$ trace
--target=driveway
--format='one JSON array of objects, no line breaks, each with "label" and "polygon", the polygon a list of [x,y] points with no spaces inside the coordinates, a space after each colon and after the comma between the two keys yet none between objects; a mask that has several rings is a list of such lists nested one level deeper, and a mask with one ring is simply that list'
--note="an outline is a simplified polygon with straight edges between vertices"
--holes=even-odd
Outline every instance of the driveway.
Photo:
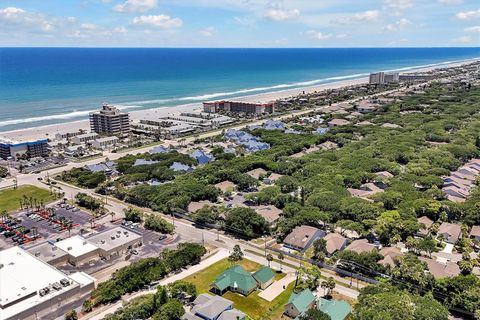
[{"label": "driveway", "polygon": [[295,280],[295,275],[291,273],[289,273],[283,278],[273,283],[259,294],[258,296],[270,302],[274,300],[277,296],[281,294],[289,284]]}]

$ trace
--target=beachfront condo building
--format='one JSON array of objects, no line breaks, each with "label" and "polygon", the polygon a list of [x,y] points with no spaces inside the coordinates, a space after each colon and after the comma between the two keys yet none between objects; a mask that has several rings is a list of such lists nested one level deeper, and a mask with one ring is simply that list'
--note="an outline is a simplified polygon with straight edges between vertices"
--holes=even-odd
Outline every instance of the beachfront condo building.
[{"label": "beachfront condo building", "polygon": [[376,73],[371,73],[369,79],[369,83],[372,84],[383,84],[399,82],[399,73],[392,73],[378,72]]},{"label": "beachfront condo building", "polygon": [[211,113],[223,112],[242,113],[252,113],[257,114],[274,113],[274,103],[251,103],[235,101],[212,101],[210,102],[204,102],[203,105],[204,112]]},{"label": "beachfront condo building", "polygon": [[0,158],[3,159],[14,158],[12,159],[25,158],[43,157],[48,155],[48,139],[43,139],[32,141],[22,141],[22,142],[5,139],[0,138]]},{"label": "beachfront condo building", "polygon": [[122,134],[130,132],[130,125],[129,114],[121,111],[113,105],[103,104],[102,109],[96,112],[92,112],[89,116],[90,120],[90,125],[91,131],[100,134],[104,133],[113,134]]}]

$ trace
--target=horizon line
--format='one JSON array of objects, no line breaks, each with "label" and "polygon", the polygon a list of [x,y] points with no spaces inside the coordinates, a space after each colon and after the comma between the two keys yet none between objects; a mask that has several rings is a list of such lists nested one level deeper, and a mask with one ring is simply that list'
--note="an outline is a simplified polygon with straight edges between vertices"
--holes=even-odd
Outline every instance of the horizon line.
[{"label": "horizon line", "polygon": [[130,47],[128,46],[0,46],[0,49],[16,49],[14,48],[23,49],[72,49],[480,49],[480,45],[478,46],[424,46],[426,47],[418,46],[385,46],[371,47],[367,46],[349,47],[175,47],[166,46],[162,47],[148,46],[143,47],[141,46],[134,46]]}]

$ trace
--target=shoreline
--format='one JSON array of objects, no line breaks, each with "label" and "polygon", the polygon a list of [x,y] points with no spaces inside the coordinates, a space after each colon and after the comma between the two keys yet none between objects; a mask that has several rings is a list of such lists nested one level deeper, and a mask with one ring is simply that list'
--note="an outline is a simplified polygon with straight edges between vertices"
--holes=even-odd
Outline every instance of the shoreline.
[{"label": "shoreline", "polygon": [[[304,93],[312,93],[324,90],[328,90],[368,83],[368,77],[362,77],[336,81],[308,86],[261,93],[231,98],[233,100],[256,103],[263,103],[275,100],[292,97]],[[8,131],[0,132],[0,138],[4,138],[21,141],[35,140],[48,138],[52,139],[56,133],[65,132],[77,131],[81,129],[89,131],[89,121],[88,119],[28,128]],[[202,102],[172,106],[167,106],[141,110],[129,111],[131,120],[135,120],[153,117],[161,117],[184,112],[197,112],[202,109]],[[450,68],[472,63],[480,60],[480,58],[474,58],[450,63],[436,64],[425,67],[411,67],[403,68],[403,73],[408,72],[425,72],[437,69]]]}]

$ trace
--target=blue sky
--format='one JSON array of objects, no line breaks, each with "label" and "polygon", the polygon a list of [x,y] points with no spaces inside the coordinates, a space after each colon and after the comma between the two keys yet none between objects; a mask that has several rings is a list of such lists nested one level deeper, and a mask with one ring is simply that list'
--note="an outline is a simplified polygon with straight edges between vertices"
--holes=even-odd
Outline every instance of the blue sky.
[{"label": "blue sky", "polygon": [[0,0],[0,46],[34,46],[173,47],[385,47],[480,46],[480,0],[474,0],[77,0]]}]

